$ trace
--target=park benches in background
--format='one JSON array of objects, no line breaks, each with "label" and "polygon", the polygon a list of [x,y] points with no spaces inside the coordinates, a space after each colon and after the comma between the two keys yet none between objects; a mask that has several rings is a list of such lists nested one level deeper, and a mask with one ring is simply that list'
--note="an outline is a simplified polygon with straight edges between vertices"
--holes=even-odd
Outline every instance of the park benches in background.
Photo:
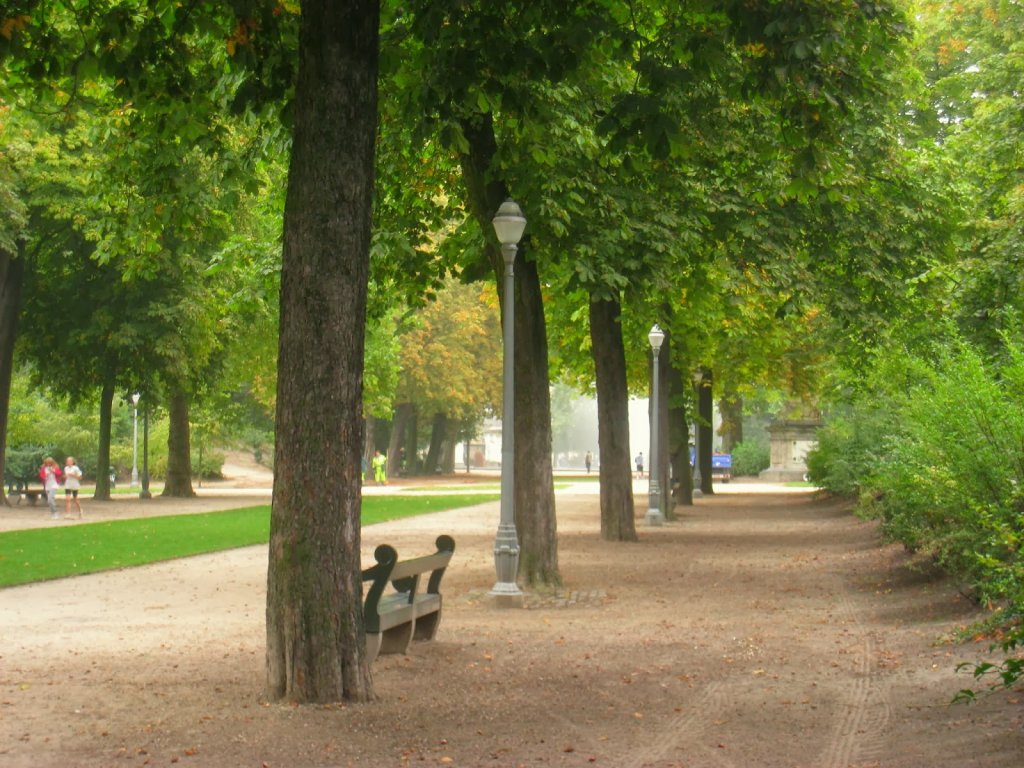
[{"label": "park benches in background", "polygon": [[[436,635],[441,615],[442,597],[439,591],[440,582],[454,552],[455,544],[451,536],[441,535],[436,540],[437,551],[433,554],[399,562],[396,550],[388,544],[379,545],[373,554],[377,564],[362,571],[363,582],[370,582],[364,601],[364,616],[368,659],[372,662],[379,653],[406,653],[413,640],[432,640]],[[389,583],[395,591],[388,591]]]}]

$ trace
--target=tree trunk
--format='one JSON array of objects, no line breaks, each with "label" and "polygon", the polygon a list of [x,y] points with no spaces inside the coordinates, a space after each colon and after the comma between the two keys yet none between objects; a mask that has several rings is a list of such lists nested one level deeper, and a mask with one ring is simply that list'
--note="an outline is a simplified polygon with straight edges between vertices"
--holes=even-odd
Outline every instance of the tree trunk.
[{"label": "tree trunk", "polygon": [[366,416],[364,422],[363,428],[364,438],[361,448],[360,469],[361,480],[365,481],[368,478],[372,477],[372,460],[376,447],[374,438],[376,427],[376,418],[372,416]]},{"label": "tree trunk", "polygon": [[[554,488],[551,460],[551,412],[546,331],[539,274],[525,242],[520,245],[514,267],[515,298],[514,303],[514,351],[515,521],[520,546],[519,575],[528,584],[559,584]],[[469,154],[461,157],[470,210],[485,234],[487,256],[498,287],[499,303],[504,304],[504,265],[500,250],[495,243],[491,220],[508,193],[507,187],[492,167],[497,148],[491,114],[480,115],[477,122],[463,120],[462,127],[469,144]]]},{"label": "tree trunk", "polygon": [[[0,479],[3,478],[5,461],[7,428],[11,385],[13,373],[13,358],[24,278],[24,260],[4,249],[0,249]],[[7,506],[6,485],[0,482],[0,501]]]},{"label": "tree trunk", "polygon": [[304,0],[302,8],[292,150],[285,209],[280,308],[279,373],[276,421],[277,450],[271,519],[267,598],[267,688],[270,699],[300,702],[365,701],[373,697],[372,677],[366,654],[362,604],[359,468],[363,444],[362,387],[377,108],[377,71],[379,11],[378,0]]},{"label": "tree trunk", "polygon": [[705,367],[702,371],[703,375],[697,390],[698,396],[697,403],[699,419],[698,421],[700,454],[699,458],[701,471],[701,490],[706,495],[713,494],[712,477],[713,429],[713,386],[712,371]]},{"label": "tree trunk", "polygon": [[445,437],[442,444],[441,459],[441,469],[443,474],[454,474],[455,470],[455,451],[457,444],[456,438],[458,424],[449,418],[447,426]]},{"label": "tree trunk", "polygon": [[387,474],[388,478],[401,476],[405,471],[404,462],[407,452],[405,443],[407,435],[409,421],[412,415],[414,406],[410,403],[403,403],[396,406],[391,432],[387,456]]},{"label": "tree trunk", "polygon": [[97,500],[110,500],[111,492],[109,475],[112,414],[112,405],[115,389],[114,378],[111,374],[105,378],[101,391],[100,404],[99,439],[97,455],[96,480],[93,498]]},{"label": "tree trunk", "polygon": [[169,405],[168,460],[165,483],[161,497],[190,498],[196,495],[192,485],[190,430],[188,397],[179,389],[175,388],[170,392]]},{"label": "tree trunk", "polygon": [[427,454],[424,465],[424,470],[425,474],[432,475],[436,473],[441,464],[442,454],[442,449],[446,434],[448,421],[446,414],[440,412],[435,414],[433,418],[431,436]]},{"label": "tree trunk", "polygon": [[665,361],[668,406],[669,410],[668,443],[668,450],[673,481],[672,493],[674,504],[693,506],[693,478],[690,457],[689,425],[687,418],[686,407],[690,397],[688,386],[689,378],[678,366],[674,352],[671,334],[666,334],[663,350]]},{"label": "tree trunk", "polygon": [[406,439],[406,472],[412,475],[419,474],[421,470],[420,463],[420,410],[414,405],[413,410],[409,418],[409,435]]},{"label": "tree trunk", "polygon": [[719,401],[719,411],[723,420],[719,432],[722,439],[722,450],[726,453],[731,453],[736,445],[743,441],[743,397],[733,392],[726,391]]},{"label": "tree trunk", "polygon": [[591,296],[589,307],[590,328],[592,353],[595,365],[598,419],[599,465],[601,515],[601,534],[603,539],[610,541],[637,541],[629,439],[628,402],[629,397],[626,373],[625,354],[620,318],[621,308],[619,301],[597,299]]},{"label": "tree trunk", "polygon": [[519,572],[526,584],[556,585],[562,583],[558,567],[554,485],[551,460],[552,444],[550,390],[546,330],[539,277],[534,260],[518,259],[514,278],[516,283],[515,334],[515,392],[515,519],[521,547]]},{"label": "tree trunk", "polygon": [[649,479],[655,472],[658,480],[660,505],[666,520],[675,520],[669,480],[669,468],[671,463],[669,386],[671,358],[670,346],[665,344],[669,341],[667,332],[659,356],[659,373],[658,426],[659,444],[656,458],[657,462],[652,461],[648,472]]}]

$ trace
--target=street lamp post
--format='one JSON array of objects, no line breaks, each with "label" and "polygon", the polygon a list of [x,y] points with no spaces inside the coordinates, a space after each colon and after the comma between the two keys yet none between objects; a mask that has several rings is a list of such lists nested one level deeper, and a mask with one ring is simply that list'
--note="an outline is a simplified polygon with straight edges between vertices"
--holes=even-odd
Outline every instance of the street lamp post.
[{"label": "street lamp post", "polygon": [[658,401],[659,389],[659,361],[660,351],[665,335],[656,323],[651,329],[648,336],[652,351],[651,433],[649,481],[649,499],[646,523],[652,526],[659,526],[664,524],[665,519],[661,509],[660,499],[659,464],[659,405]]},{"label": "street lamp post", "polygon": [[138,453],[138,403],[141,395],[137,392],[131,395],[131,399],[133,404],[133,461],[130,485],[134,487],[138,486],[139,478],[137,463]]},{"label": "street lamp post", "polygon": [[695,389],[694,428],[694,453],[693,486],[692,495],[695,499],[703,496],[702,485],[700,441],[700,391],[703,375],[701,370],[695,372],[693,377]]},{"label": "street lamp post", "polygon": [[509,198],[501,205],[492,221],[501,248],[505,266],[503,298],[503,367],[502,446],[500,521],[494,547],[494,552],[497,580],[490,594],[500,598],[520,598],[523,594],[516,582],[520,551],[514,517],[514,323],[514,261],[518,245],[526,225],[526,220],[519,206]]}]

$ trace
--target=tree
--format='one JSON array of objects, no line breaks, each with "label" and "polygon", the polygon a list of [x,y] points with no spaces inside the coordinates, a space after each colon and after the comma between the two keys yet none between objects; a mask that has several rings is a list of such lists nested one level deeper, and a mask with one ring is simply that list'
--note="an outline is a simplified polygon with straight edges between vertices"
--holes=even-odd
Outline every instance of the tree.
[{"label": "tree", "polygon": [[[360,545],[360,456],[363,443],[362,378],[373,190],[374,146],[377,122],[378,4],[372,0],[350,0],[340,3],[312,0],[303,3],[299,39],[299,72],[295,91],[293,143],[286,202],[282,267],[276,462],[271,527],[267,606],[267,684],[271,697],[303,701],[368,700],[373,694],[361,612]],[[325,456],[333,469],[325,473]]]},{"label": "tree", "polygon": [[[445,444],[450,458],[460,425],[480,423],[484,414],[500,411],[501,357],[499,345],[500,331],[494,312],[495,299],[492,290],[477,283],[465,284],[450,279],[436,299],[419,310],[401,335],[401,357],[403,369],[397,395],[398,401],[431,418],[441,425],[441,433],[433,436],[431,442],[435,449],[428,454],[427,471],[431,473],[441,458],[436,449]],[[402,431],[396,414],[396,432]]]}]

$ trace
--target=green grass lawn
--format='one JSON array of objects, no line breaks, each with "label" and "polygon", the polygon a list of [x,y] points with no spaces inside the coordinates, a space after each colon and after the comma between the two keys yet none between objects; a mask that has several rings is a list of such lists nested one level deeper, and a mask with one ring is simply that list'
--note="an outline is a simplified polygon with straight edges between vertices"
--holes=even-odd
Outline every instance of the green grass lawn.
[{"label": "green grass lawn", "polygon": [[[0,587],[4,587],[128,567],[193,555],[267,543],[269,539],[270,505],[264,505],[227,511],[79,524],[0,533]],[[362,504],[362,525],[474,505],[499,499],[496,493],[466,495],[442,495],[411,497],[385,496],[364,498]]]}]

